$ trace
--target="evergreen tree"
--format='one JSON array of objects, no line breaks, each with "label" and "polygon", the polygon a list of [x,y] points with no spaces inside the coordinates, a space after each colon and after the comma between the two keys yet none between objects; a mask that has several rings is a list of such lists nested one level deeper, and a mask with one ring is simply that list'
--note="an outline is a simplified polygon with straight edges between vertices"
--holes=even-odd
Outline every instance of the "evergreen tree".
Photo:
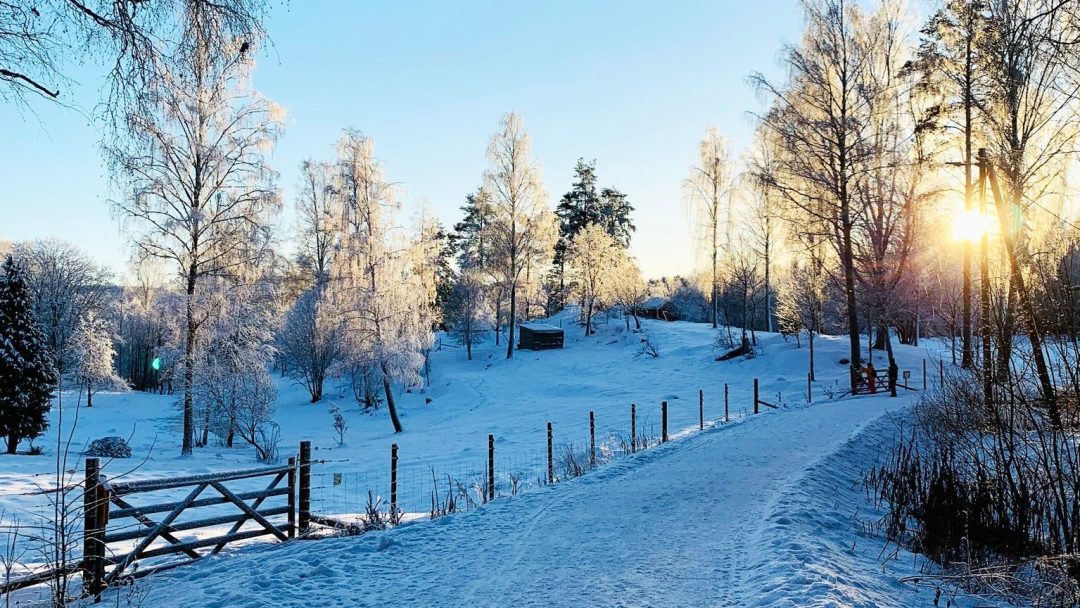
[{"label": "evergreen tree", "polygon": [[604,188],[601,192],[600,199],[601,203],[601,225],[617,244],[624,249],[629,248],[632,233],[636,228],[629,217],[633,209],[626,194],[615,188]]},{"label": "evergreen tree", "polygon": [[556,209],[559,220],[559,239],[556,244],[552,270],[550,278],[553,310],[558,310],[564,306],[569,287],[566,283],[566,258],[571,241],[584,229],[593,224],[600,225],[621,248],[628,248],[634,227],[629,216],[633,209],[628,200],[627,195],[614,188],[605,188],[598,193],[595,160],[589,161],[579,158],[575,167],[575,180],[571,190],[564,195]]},{"label": "evergreen tree", "polygon": [[486,229],[491,221],[492,211],[490,195],[481,187],[476,193],[471,193],[466,196],[466,204],[460,208],[466,216],[454,226],[450,241],[451,250],[457,257],[459,267],[468,267],[483,271],[491,264],[491,243],[485,241]]},{"label": "evergreen tree", "polygon": [[7,453],[14,454],[20,441],[25,438],[32,439],[42,434],[48,427],[47,417],[57,376],[45,338],[34,315],[26,275],[9,254],[0,273],[0,434],[7,438]]}]

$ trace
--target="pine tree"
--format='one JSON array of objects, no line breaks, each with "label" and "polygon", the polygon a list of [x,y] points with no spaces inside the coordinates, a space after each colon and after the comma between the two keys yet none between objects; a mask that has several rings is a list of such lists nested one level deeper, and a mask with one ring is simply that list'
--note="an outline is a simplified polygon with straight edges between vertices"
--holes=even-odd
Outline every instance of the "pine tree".
[{"label": "pine tree", "polygon": [[459,267],[468,267],[483,271],[491,264],[491,243],[485,240],[488,225],[491,221],[492,211],[490,195],[481,187],[476,193],[471,193],[466,196],[466,204],[460,208],[466,216],[454,226],[451,238],[451,249],[457,257]]},{"label": "pine tree", "polygon": [[15,454],[20,440],[25,438],[32,439],[42,434],[48,427],[48,414],[57,376],[45,338],[34,315],[25,273],[9,254],[3,265],[3,271],[0,275],[0,433],[7,438],[7,454]]},{"label": "pine tree", "polygon": [[615,188],[607,187],[602,190],[600,195],[601,207],[601,224],[618,245],[624,249],[629,248],[632,233],[636,228],[629,217],[633,209],[626,194]]}]

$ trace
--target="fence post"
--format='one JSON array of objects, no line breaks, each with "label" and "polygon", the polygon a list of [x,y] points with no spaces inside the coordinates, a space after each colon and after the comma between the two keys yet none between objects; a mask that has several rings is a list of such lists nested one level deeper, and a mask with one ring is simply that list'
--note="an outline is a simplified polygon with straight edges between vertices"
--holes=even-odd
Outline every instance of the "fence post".
[{"label": "fence post", "polygon": [[99,561],[99,555],[103,554],[103,547],[100,541],[103,534],[98,520],[99,510],[98,504],[100,489],[99,477],[100,465],[100,458],[86,458],[85,463],[85,476],[83,498],[84,526],[83,535],[83,557],[82,564],[84,593],[88,596],[96,596],[100,594],[101,584]]},{"label": "fence post", "polygon": [[630,437],[631,449],[631,453],[636,452],[636,404],[632,403],[631,406],[631,432]]},{"label": "fence post", "polygon": [[488,500],[493,500],[495,497],[495,463],[494,459],[495,445],[495,439],[493,434],[489,434],[488,439]]},{"label": "fence post", "polygon": [[547,422],[547,447],[548,481],[549,485],[554,483],[553,445],[553,431],[552,422]]},{"label": "fence post", "polygon": [[729,411],[729,388],[728,383],[724,383],[724,417],[725,423],[730,422]]},{"label": "fence post", "polygon": [[589,414],[590,440],[590,466],[595,468],[596,464],[595,432],[595,420],[594,411],[590,411]]},{"label": "fence post", "polygon": [[807,403],[812,403],[812,375],[809,371],[807,374]]},{"label": "fence post", "polygon": [[667,401],[662,401],[662,443],[666,443],[668,440],[668,406]]},{"label": "fence post", "polygon": [[288,513],[287,514],[288,538],[293,539],[296,535],[296,458],[294,457],[288,457],[288,464],[289,470],[287,476],[288,493],[287,500]]},{"label": "fence post", "polygon": [[305,440],[300,442],[299,463],[299,486],[298,491],[299,513],[299,529],[301,534],[306,533],[310,527],[311,513],[310,508],[311,486],[311,444],[310,440]]},{"label": "fence post", "polygon": [[391,446],[391,463],[390,486],[390,512],[392,516],[397,513],[398,507],[398,498],[397,500],[398,488],[397,472],[398,466],[398,444],[394,443]]},{"label": "fence post", "polygon": [[703,398],[703,390],[699,388],[699,430],[703,430],[704,428]]},{"label": "fence post", "polygon": [[754,378],[753,383],[754,414],[757,415],[759,412],[759,382],[757,378]]},{"label": "fence post", "polygon": [[922,363],[922,382],[924,392],[927,388],[927,369],[926,360],[927,359],[923,358]]}]

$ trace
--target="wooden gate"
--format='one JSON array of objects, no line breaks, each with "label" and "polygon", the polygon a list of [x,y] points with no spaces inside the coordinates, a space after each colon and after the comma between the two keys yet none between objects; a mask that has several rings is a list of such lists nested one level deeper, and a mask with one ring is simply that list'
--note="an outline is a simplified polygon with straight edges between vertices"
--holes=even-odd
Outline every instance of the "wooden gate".
[{"label": "wooden gate", "polygon": [[[296,470],[294,458],[290,458],[287,465],[191,476],[111,483],[100,472],[98,458],[87,458],[85,468],[83,574],[84,592],[97,597],[106,586],[117,583],[125,577],[138,577],[188,563],[219,552],[228,544],[268,535],[285,542],[296,534]],[[134,506],[133,495],[188,488],[183,500]],[[269,479],[262,489],[235,491],[227,487],[239,480],[254,480]],[[181,515],[190,510],[215,506],[227,512],[182,520]],[[285,504],[264,507],[265,502],[275,497],[284,497]]]}]

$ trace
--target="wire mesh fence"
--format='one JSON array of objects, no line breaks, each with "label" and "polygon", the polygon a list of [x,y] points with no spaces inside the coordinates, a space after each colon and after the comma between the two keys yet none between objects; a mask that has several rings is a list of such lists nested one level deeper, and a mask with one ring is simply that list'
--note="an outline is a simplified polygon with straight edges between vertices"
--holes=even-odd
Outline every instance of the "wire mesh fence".
[{"label": "wire mesh fence", "polygon": [[[389,451],[382,466],[357,468],[347,461],[316,461],[311,471],[311,512],[337,522],[361,522],[369,518],[373,510],[386,513],[398,512],[402,520],[432,518],[449,513],[469,510],[496,498],[516,495],[582,475],[617,458],[655,447],[666,440],[675,440],[702,430],[738,420],[752,414],[752,405],[744,402],[732,404],[733,391],[728,391],[726,407],[723,395],[715,395],[706,417],[704,397],[644,406],[630,405],[622,421],[601,420],[591,412],[584,412],[581,427],[569,429],[553,428],[549,446],[546,429],[538,429],[535,442],[541,449],[502,449],[491,435],[492,458],[473,457],[450,463],[409,462],[409,455],[402,450],[396,467]],[[752,395],[748,388],[737,396],[744,401]]]}]

